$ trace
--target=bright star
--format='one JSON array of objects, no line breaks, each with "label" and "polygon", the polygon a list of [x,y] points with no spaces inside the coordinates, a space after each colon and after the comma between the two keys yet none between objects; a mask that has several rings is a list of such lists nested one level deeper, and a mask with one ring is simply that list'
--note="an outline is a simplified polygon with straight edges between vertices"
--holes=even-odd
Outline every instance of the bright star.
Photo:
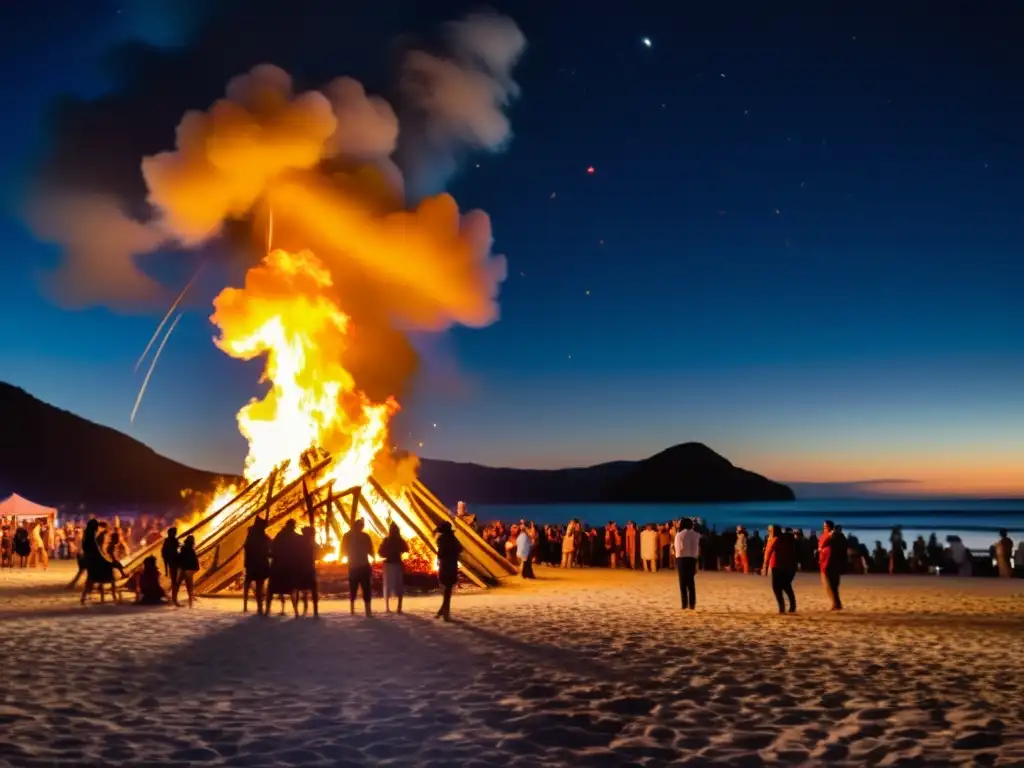
[{"label": "bright star", "polygon": [[648,48],[651,48],[653,44],[652,43],[651,39],[648,37],[643,37],[642,40],[643,45]]}]

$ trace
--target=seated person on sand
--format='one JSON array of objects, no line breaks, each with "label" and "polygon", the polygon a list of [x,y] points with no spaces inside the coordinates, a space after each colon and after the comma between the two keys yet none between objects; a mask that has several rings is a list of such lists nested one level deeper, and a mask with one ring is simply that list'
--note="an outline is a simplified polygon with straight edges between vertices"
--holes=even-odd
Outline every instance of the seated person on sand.
[{"label": "seated person on sand", "polygon": [[162,605],[166,599],[166,594],[160,583],[160,574],[155,555],[144,559],[142,570],[132,576],[136,597],[135,604],[144,605]]}]

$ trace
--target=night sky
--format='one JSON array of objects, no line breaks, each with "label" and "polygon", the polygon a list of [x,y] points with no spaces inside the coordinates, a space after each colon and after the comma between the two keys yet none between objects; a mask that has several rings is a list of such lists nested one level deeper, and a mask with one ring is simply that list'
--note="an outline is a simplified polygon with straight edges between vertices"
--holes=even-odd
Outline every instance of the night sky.
[{"label": "night sky", "polygon": [[[519,23],[530,45],[515,74],[523,92],[510,111],[515,137],[504,153],[470,156],[448,187],[464,209],[481,207],[492,216],[497,251],[510,259],[500,322],[420,341],[426,365],[396,429],[396,440],[426,456],[513,466],[554,467],[649,455],[677,442],[700,440],[742,466],[789,481],[913,480],[879,487],[901,493],[1024,494],[1024,31],[1013,2],[637,2],[610,7],[528,1],[490,4]],[[131,370],[167,305],[131,314],[100,308],[68,311],[51,301],[40,278],[58,262],[58,248],[37,242],[20,218],[26,191],[52,146],[54,104],[63,93],[96,100],[131,86],[139,47],[159,46],[168,71],[183,72],[151,86],[148,100],[169,115],[161,130],[137,140],[140,152],[171,148],[183,108],[206,109],[229,78],[263,61],[279,64],[307,88],[347,73],[386,95],[394,40],[474,9],[471,4],[398,2],[167,2],[18,0],[6,4],[0,52],[5,111],[0,130],[5,208],[0,223],[0,377],[68,410],[127,432],[169,456],[207,469],[239,471],[246,450],[233,415],[258,390],[259,365],[229,360],[212,345],[209,301],[223,283],[212,269],[165,352],[134,425],[128,419],[141,378]],[[135,146],[133,124],[107,138]],[[188,276],[172,267],[166,273],[179,286]]]}]

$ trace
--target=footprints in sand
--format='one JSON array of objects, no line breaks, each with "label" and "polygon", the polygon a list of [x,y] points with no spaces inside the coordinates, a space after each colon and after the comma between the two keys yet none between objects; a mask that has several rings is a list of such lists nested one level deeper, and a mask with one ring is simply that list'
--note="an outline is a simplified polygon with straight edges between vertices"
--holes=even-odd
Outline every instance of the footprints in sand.
[{"label": "footprints in sand", "polygon": [[[261,621],[208,606],[191,612],[77,611],[66,596],[54,596],[43,619],[23,613],[0,634],[0,654],[34,660],[31,668],[14,669],[0,690],[0,765],[43,766],[54,764],[139,765],[156,759],[166,766],[452,766],[492,767],[660,765],[939,765],[952,763],[1024,765],[1024,685],[1016,666],[1024,655],[1024,628],[1014,622],[1020,606],[996,599],[983,617],[976,599],[951,633],[942,613],[958,607],[943,591],[907,579],[874,595],[852,580],[846,598],[862,612],[839,617],[808,613],[781,622],[761,610],[768,599],[762,579],[702,574],[701,611],[681,622],[671,578],[638,581],[630,574],[570,574],[546,593],[546,585],[468,597],[459,606],[459,622],[442,626],[426,618],[431,603],[409,599],[410,616],[364,620],[328,614],[320,621]],[[927,621],[898,617],[913,606]],[[13,598],[24,611],[39,597]],[[597,589],[584,579],[605,579]],[[132,638],[124,647],[108,639]]]}]

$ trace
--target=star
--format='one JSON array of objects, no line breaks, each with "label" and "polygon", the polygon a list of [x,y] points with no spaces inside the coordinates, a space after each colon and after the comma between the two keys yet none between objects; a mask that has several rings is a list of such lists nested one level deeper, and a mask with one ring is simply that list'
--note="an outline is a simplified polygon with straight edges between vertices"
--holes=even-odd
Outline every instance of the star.
[{"label": "star", "polygon": [[585,292],[586,297],[587,296],[590,296],[591,292],[588,288]]},{"label": "star", "polygon": [[549,199],[555,199],[556,197],[556,193],[554,190],[551,194]]},{"label": "star", "polygon": [[587,171],[587,173],[591,175],[595,173],[595,169],[594,166],[588,166]]},{"label": "star", "polygon": [[640,40],[644,46],[648,48],[652,48],[653,42],[652,44],[652,40],[648,37],[644,37]]}]

